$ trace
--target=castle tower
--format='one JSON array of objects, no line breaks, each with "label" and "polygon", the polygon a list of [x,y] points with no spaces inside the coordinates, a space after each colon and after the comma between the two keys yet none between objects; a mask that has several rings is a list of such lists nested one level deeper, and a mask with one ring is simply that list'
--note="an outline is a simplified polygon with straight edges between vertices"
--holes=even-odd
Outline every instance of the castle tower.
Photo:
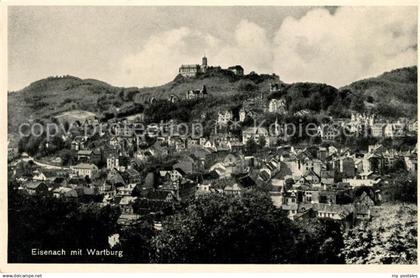
[{"label": "castle tower", "polygon": [[202,57],[201,71],[204,73],[207,71],[208,65],[207,57],[205,56]]}]

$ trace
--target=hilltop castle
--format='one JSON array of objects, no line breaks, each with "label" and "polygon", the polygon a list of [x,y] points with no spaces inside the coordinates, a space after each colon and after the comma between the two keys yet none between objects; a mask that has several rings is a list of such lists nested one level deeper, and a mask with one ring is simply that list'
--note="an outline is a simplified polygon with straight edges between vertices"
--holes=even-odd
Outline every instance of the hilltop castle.
[{"label": "hilltop castle", "polygon": [[[203,56],[201,65],[197,64],[192,64],[182,65],[179,69],[179,74],[183,76],[184,77],[195,77],[200,73],[205,73],[209,71],[219,71],[223,69],[219,66],[208,66],[208,61],[206,56]],[[232,72],[236,75],[239,76],[243,76],[244,74],[244,70],[241,65],[238,65],[227,68],[227,70]]]},{"label": "hilltop castle", "polygon": [[179,74],[180,74],[185,77],[194,77],[199,73],[203,73],[207,72],[208,66],[207,62],[207,58],[205,55],[202,59],[202,61],[201,65],[197,64],[181,65],[181,67],[179,69]]}]

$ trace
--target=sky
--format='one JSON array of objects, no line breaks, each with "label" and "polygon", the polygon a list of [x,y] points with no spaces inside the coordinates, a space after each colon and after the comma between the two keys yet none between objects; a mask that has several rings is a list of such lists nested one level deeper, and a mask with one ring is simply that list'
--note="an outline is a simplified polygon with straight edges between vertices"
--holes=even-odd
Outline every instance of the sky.
[{"label": "sky", "polygon": [[241,64],[246,72],[277,73],[284,82],[308,81],[325,83],[339,87],[360,79],[374,76],[393,69],[417,64],[417,9],[413,7],[234,7],[122,7],[108,6],[104,7],[26,6],[15,6],[8,9],[8,56],[9,90],[18,90],[37,80],[51,76],[68,74],[82,78],[95,78],[116,86],[137,87],[161,85],[174,79],[181,64],[199,64],[204,53],[208,58],[208,64],[225,67]]}]

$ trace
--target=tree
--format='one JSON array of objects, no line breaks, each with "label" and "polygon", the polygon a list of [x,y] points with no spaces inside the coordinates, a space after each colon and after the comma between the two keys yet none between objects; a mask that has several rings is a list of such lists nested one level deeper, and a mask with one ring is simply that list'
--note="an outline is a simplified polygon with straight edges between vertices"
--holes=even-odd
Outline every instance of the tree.
[{"label": "tree", "polygon": [[406,172],[405,162],[401,159],[397,159],[399,160],[394,161],[389,169],[389,172],[394,173],[402,173]]},{"label": "tree", "polygon": [[283,212],[273,206],[270,198],[262,193],[247,193],[242,198],[235,196],[228,196],[220,194],[213,194],[199,197],[183,212],[171,217],[163,223],[163,229],[152,241],[155,250],[153,261],[158,262],[185,263],[285,263],[293,261],[292,251],[293,253],[294,236],[292,224],[285,216]]},{"label": "tree", "polygon": [[387,264],[417,264],[417,205],[397,204],[395,205],[382,205],[382,211],[372,221],[358,226],[344,234],[344,247],[341,254],[345,259],[346,263]]},{"label": "tree", "polygon": [[360,97],[355,96],[354,98],[353,96],[351,103],[350,108],[355,111],[360,113],[364,112],[364,107],[365,109],[363,98],[359,96]]},{"label": "tree", "polygon": [[119,209],[109,206],[102,207],[95,203],[85,204],[81,204],[76,201],[56,198],[51,196],[27,196],[17,191],[9,200],[9,261],[16,263],[57,262],[88,262],[111,261],[116,258],[89,256],[71,256],[68,251],[65,256],[32,256],[30,250],[33,248],[38,248],[44,250],[56,250],[60,249],[71,250],[90,248],[103,249],[108,247],[108,236],[118,232],[116,223],[120,213]]},{"label": "tree", "polygon": [[151,242],[152,239],[155,234],[155,232],[152,221],[145,220],[133,225],[126,228],[121,231],[121,248],[124,252],[123,262],[146,263],[150,263],[150,254],[153,252]]},{"label": "tree", "polygon": [[297,246],[295,247],[298,251],[299,263],[320,263],[329,264],[344,263],[344,259],[339,256],[341,250],[344,246],[343,241],[340,223],[327,219],[323,220],[313,217],[309,218],[303,218],[295,222],[298,227],[300,232],[298,235]]}]

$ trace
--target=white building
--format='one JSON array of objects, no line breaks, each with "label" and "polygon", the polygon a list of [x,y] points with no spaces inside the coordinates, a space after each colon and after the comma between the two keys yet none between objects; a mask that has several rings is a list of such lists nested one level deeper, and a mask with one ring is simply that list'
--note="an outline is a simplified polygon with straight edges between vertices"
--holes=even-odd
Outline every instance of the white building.
[{"label": "white building", "polygon": [[230,111],[226,110],[218,113],[217,123],[221,125],[227,125],[231,120],[232,122],[233,117],[233,113]]},{"label": "white building", "polygon": [[72,174],[77,176],[84,177],[88,176],[89,178],[93,178],[92,177],[98,170],[97,166],[93,164],[81,163],[73,166],[71,166]]},{"label": "white building", "polygon": [[286,107],[286,100],[283,98],[279,99],[271,99],[269,102],[268,108],[269,112],[274,113],[279,113],[283,114],[287,112]]}]

